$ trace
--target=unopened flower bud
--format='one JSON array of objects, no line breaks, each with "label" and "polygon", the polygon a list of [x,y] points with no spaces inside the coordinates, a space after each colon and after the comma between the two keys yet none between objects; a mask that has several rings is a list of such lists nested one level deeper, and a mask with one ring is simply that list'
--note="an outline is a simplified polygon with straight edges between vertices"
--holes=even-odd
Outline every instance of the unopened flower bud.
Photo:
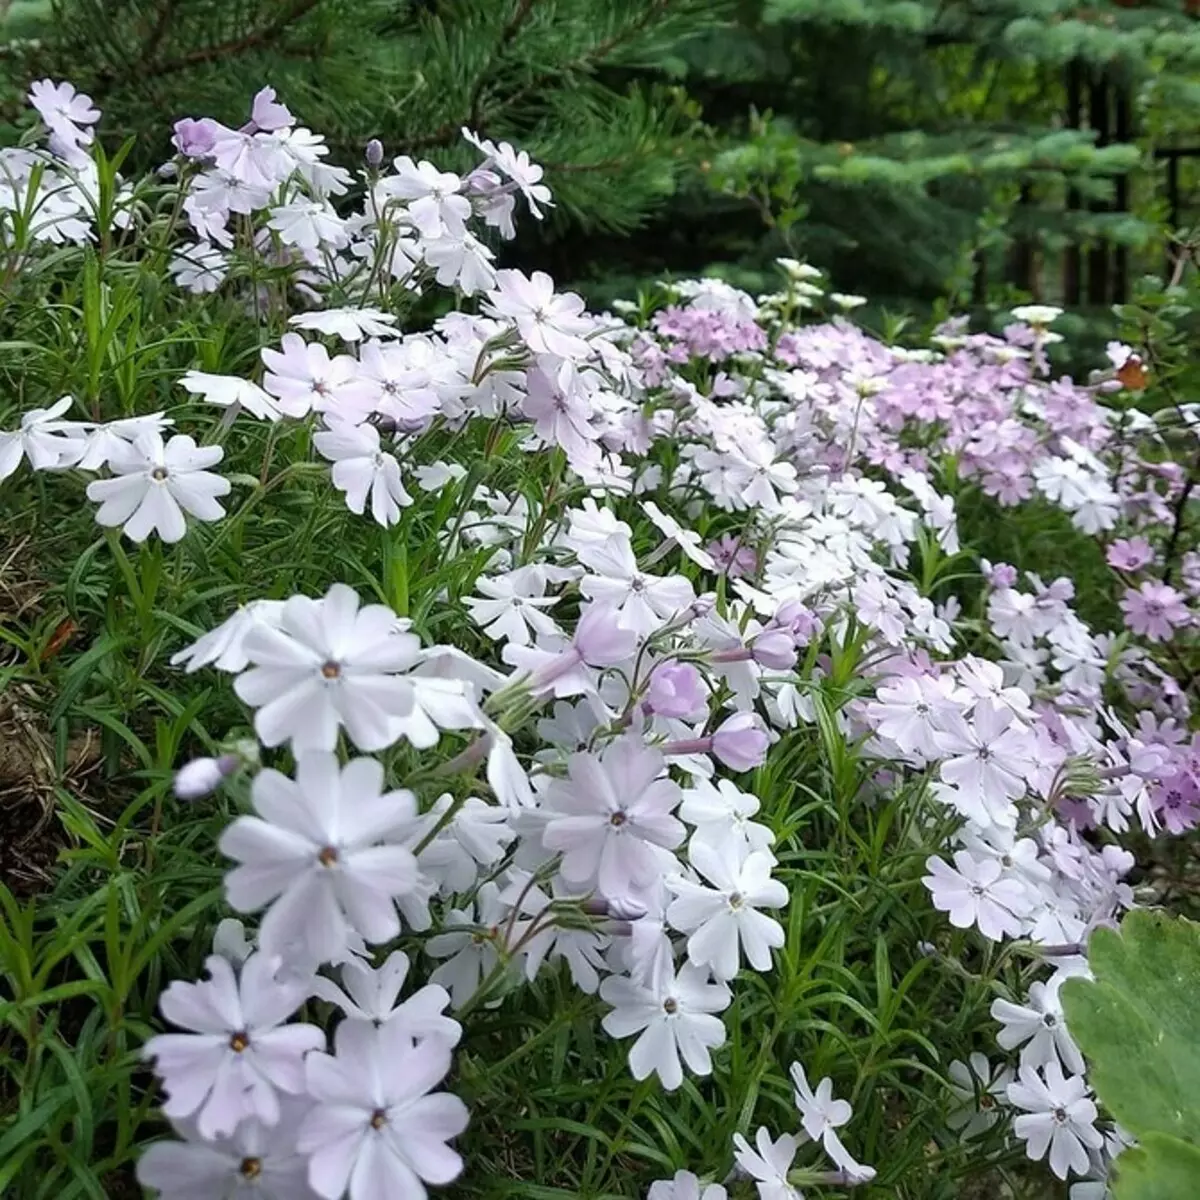
[{"label": "unopened flower bud", "polygon": [[774,624],[789,631],[797,645],[805,645],[820,629],[820,621],[812,611],[800,601],[787,601],[779,607],[775,615]]},{"label": "unopened flower bud", "polygon": [[637,650],[637,635],[621,627],[613,610],[593,605],[582,613],[577,623],[573,641],[574,647],[584,662],[593,667],[610,666],[630,658]]},{"label": "unopened flower bud", "polygon": [[372,138],[367,142],[364,152],[364,156],[367,163],[372,169],[377,168],[382,164],[384,157],[384,148],[382,142],[376,138]]},{"label": "unopened flower bud", "polygon": [[644,904],[633,898],[625,897],[611,899],[608,904],[608,912],[610,917],[621,922],[635,922],[646,916],[648,909]]},{"label": "unopened flower bud", "polygon": [[791,634],[781,629],[764,631],[755,638],[751,646],[752,655],[755,662],[769,669],[787,671],[795,665],[797,658],[794,640]]},{"label": "unopened flower bud", "polygon": [[706,696],[701,677],[695,667],[688,663],[664,662],[657,666],[651,675],[645,702],[648,711],[669,718],[684,718],[706,707]]},{"label": "unopened flower bud", "polygon": [[737,772],[747,771],[761,765],[765,760],[770,738],[758,717],[751,713],[739,712],[728,718],[712,735],[712,752],[724,765]]},{"label": "unopened flower bud", "polygon": [[241,761],[237,755],[227,754],[217,758],[206,757],[195,759],[181,767],[174,777],[174,794],[181,800],[192,800],[200,798],[213,792],[223,781],[237,769]]},{"label": "unopened flower bud", "polygon": [[1017,582],[1018,574],[1016,568],[1009,564],[1001,562],[993,566],[989,564],[990,569],[985,569],[985,575],[990,585],[996,588],[1011,588]]},{"label": "unopened flower bud", "polygon": [[606,898],[599,896],[594,896],[582,902],[582,910],[589,915],[609,918],[627,924],[641,919],[648,911],[644,904],[634,898],[626,897]]},{"label": "unopened flower bud", "polygon": [[213,953],[225,958],[234,965],[239,967],[253,951],[253,944],[247,937],[245,927],[241,920],[234,918],[226,918],[219,922],[213,936]]}]

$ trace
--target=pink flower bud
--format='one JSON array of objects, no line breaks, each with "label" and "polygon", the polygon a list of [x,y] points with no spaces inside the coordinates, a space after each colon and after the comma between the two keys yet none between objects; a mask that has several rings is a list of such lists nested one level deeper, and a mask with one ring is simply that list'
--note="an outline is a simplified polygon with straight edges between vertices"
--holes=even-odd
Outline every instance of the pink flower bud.
[{"label": "pink flower bud", "polygon": [[806,644],[820,629],[820,621],[809,608],[799,601],[788,601],[781,605],[775,615],[773,624],[790,632],[797,646]]},{"label": "pink flower bud", "polygon": [[384,156],[384,148],[382,142],[376,138],[372,138],[367,142],[364,152],[364,156],[367,163],[371,168],[377,168],[382,164]]},{"label": "pink flower bud", "polygon": [[175,122],[172,143],[181,154],[190,158],[204,158],[213,150],[218,130],[218,124],[210,118],[203,118],[199,120],[185,118]]},{"label": "pink flower bud", "polygon": [[1010,588],[1017,582],[1018,574],[1016,568],[1009,564],[1001,562],[992,566],[985,574],[990,585],[996,588]]},{"label": "pink flower bud", "polygon": [[712,735],[712,752],[724,765],[737,772],[744,772],[761,765],[765,760],[769,742],[769,735],[756,715],[746,712],[739,712],[728,718]]},{"label": "pink flower bud", "polygon": [[782,629],[768,629],[759,634],[751,644],[752,655],[755,662],[769,669],[787,671],[795,665],[797,658],[794,639],[790,632]]},{"label": "pink flower bud", "polygon": [[691,664],[667,661],[656,666],[651,676],[645,702],[646,711],[670,718],[682,718],[698,712],[706,707],[707,699],[700,674]]}]

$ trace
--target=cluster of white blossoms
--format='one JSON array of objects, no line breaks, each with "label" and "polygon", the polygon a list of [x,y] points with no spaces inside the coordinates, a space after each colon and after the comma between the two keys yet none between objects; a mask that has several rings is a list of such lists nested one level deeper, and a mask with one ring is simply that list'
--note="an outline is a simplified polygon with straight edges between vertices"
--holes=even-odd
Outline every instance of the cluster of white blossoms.
[{"label": "cluster of white blossoms", "polygon": [[[1040,950],[1045,978],[994,1006],[1000,1047],[1021,1055],[1015,1078],[975,1055],[949,1072],[968,1109],[955,1120],[971,1136],[1009,1110],[1028,1153],[1099,1197],[1121,1134],[1099,1118],[1056,998],[1062,978],[1084,970],[1087,933],[1129,905],[1131,856],[1109,835],[1164,822],[1160,786],[1183,752],[1168,732],[1187,707],[1144,650],[1092,632],[1071,608],[1072,588],[988,565],[985,614],[973,623],[911,565],[953,562],[961,547],[941,454],[1005,504],[1039,490],[1086,530],[1111,529],[1127,501],[1106,483],[1104,387],[1078,393],[1043,378],[1050,317],[1035,312],[1004,341],[946,327],[935,351],[900,351],[869,338],[847,321],[780,330],[777,314],[822,291],[793,263],[787,293],[755,299],[713,280],[686,285],[647,330],[592,313],[544,274],[494,269],[488,234],[509,237],[518,202],[538,217],[551,195],[526,155],[466,133],[482,162],[466,177],[371,150],[361,180],[325,163],[326,147],[265,89],[239,131],[206,119],[176,126],[175,182],[193,235],[171,270],[185,289],[254,291],[238,257],[254,253],[282,268],[309,304],[247,378],[188,371],[178,383],[200,403],[222,406],[221,436],[255,420],[306,426],[349,510],[390,527],[414,504],[460,512],[436,531],[441,557],[478,556],[471,594],[447,598],[494,655],[423,643],[408,621],[337,582],[322,595],[252,600],[173,659],[177,667],[227,672],[263,747],[289,749],[295,770],[258,769],[246,811],[221,836],[228,904],[257,928],[222,925],[205,980],[168,987],[161,1014],[175,1029],[146,1044],[182,1141],[152,1147],[139,1176],[168,1199],[204,1200],[251,1179],[264,1197],[419,1197],[463,1168],[450,1143],[468,1125],[465,1105],[441,1086],[469,1014],[562,962],[576,987],[602,1001],[602,1030],[628,1042],[629,1071],[668,1090],[712,1071],[740,974],[769,971],[787,938],[781,814],[746,782],[778,738],[815,721],[830,648],[857,655],[866,696],[831,716],[836,730],[878,760],[878,794],[928,775],[941,815],[958,818],[951,842],[928,860],[928,893],[952,926]],[[174,543],[223,515],[222,445],[199,445],[160,412],[108,422],[72,420],[69,396],[0,436],[0,480],[18,469],[85,474],[100,524]],[[841,1141],[851,1109],[794,1067],[800,1131],[735,1139],[729,1166],[766,1200],[796,1200],[805,1182],[853,1185],[873,1177]],[[445,449],[473,422],[517,437],[519,452],[549,454],[579,503],[487,488]],[[404,742],[433,757],[447,732],[467,746],[429,773],[450,790],[392,787],[376,755]],[[472,300],[422,332],[404,332],[387,306],[394,290],[436,286]],[[241,751],[187,764],[179,793],[197,797],[259,756]],[[650,1200],[724,1200],[726,1184],[682,1172],[652,1186]],[[58,141],[84,147],[93,111],[58,91],[67,106],[45,122]],[[1133,733],[1101,701],[1112,682],[1161,708]],[[315,998],[341,1013],[333,1036],[294,1015]],[[796,1164],[808,1143],[819,1144],[833,1171]],[[401,934],[421,944],[420,966],[392,945]],[[273,296],[252,294],[248,310],[271,316]],[[918,450],[898,433],[930,428]]]}]

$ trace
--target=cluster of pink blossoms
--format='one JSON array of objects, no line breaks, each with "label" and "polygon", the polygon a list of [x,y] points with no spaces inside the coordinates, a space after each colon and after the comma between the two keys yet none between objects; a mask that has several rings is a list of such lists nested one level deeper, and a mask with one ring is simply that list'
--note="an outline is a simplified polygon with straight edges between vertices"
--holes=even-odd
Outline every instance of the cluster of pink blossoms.
[{"label": "cluster of pink blossoms", "polygon": [[[145,1184],[185,1200],[253,1176],[266,1196],[419,1197],[463,1168],[450,1143],[468,1124],[463,1102],[438,1089],[472,1010],[558,964],[603,1006],[602,1030],[629,1043],[629,1070],[670,1090],[711,1069],[740,972],[769,970],[786,937],[780,813],[744,779],[789,732],[811,725],[828,656],[800,668],[809,647],[856,645],[869,697],[835,714],[842,732],[877,761],[879,794],[924,776],[957,831],[928,861],[929,897],[951,926],[1042,948],[1045,977],[994,1008],[1000,1049],[1021,1052],[1015,1078],[980,1055],[950,1068],[967,1134],[1008,1108],[1028,1153],[1095,1196],[1123,1139],[1097,1112],[1056,998],[1062,979],[1085,970],[1087,934],[1132,903],[1123,831],[1180,832],[1200,821],[1198,742],[1187,738],[1190,696],[1155,651],[1191,652],[1200,587],[1195,559],[1164,562],[1185,479],[1152,451],[1168,431],[1103,403],[1119,385],[1108,372],[1085,386],[1047,376],[1054,310],[1030,309],[999,338],[951,323],[920,351],[887,346],[845,319],[783,328],[781,314],[815,305],[823,290],[793,264],[786,291],[757,299],[712,280],[681,284],[647,330],[592,313],[544,274],[494,269],[488,236],[509,236],[518,199],[537,217],[550,195],[527,156],[467,133],[483,161],[465,178],[401,156],[387,172],[374,150],[360,179],[325,163],[325,146],[265,89],[239,131],[206,119],[177,125],[174,177],[191,235],[171,271],[193,293],[229,290],[267,320],[279,316],[279,296],[256,294],[238,262],[256,254],[284,269],[307,304],[247,378],[187,371],[180,388],[222,412],[230,437],[252,420],[306,425],[347,507],[384,525],[451,492],[464,515],[437,532],[443,557],[484,554],[470,595],[447,598],[497,652],[473,658],[454,645],[425,646],[406,620],[335,582],[323,596],[251,601],[173,659],[180,668],[228,672],[263,748],[289,747],[295,771],[257,770],[245,812],[222,835],[228,905],[258,925],[221,924],[205,980],[168,987],[161,1013],[177,1029],[147,1043],[182,1141],[154,1146],[141,1165]],[[70,396],[0,435],[0,480],[18,469],[85,474],[100,523],[173,542],[222,517],[221,447],[198,445],[160,413],[104,422],[72,420]],[[913,563],[961,554],[954,489],[964,481],[1006,506],[1039,496],[1106,543],[1109,563],[1126,577],[1129,638],[1091,630],[1072,608],[1073,585],[985,563],[979,621],[969,626],[957,597],[923,588]],[[814,1091],[796,1064],[797,1132],[735,1139],[730,1166],[772,1198],[795,1200],[796,1156],[819,1149],[845,1185],[871,1178],[837,1134],[852,1114],[824,1079]],[[476,484],[439,434],[475,425],[518,430],[521,453],[557,453],[581,500],[564,504]],[[390,785],[374,755],[404,741],[433,756],[446,731],[471,740],[451,762],[470,787],[434,796]],[[423,332],[403,332],[389,307],[397,293],[438,285],[473,300]],[[241,749],[181,770],[179,792],[199,796],[259,757]],[[722,1200],[726,1188],[683,1172],[652,1185],[651,1200]],[[314,996],[342,1013],[334,1035],[290,1017]],[[421,967],[392,944],[402,935],[421,945]],[[400,998],[412,970],[426,981]]]}]

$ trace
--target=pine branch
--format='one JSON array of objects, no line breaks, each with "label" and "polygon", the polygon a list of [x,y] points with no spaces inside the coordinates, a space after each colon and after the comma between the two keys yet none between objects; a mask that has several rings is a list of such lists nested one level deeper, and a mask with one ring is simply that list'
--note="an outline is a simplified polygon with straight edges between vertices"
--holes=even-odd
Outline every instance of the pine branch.
[{"label": "pine branch", "polygon": [[[503,99],[503,108],[513,109],[530,95],[546,87],[549,82],[565,75],[588,72],[601,63],[615,50],[644,31],[649,24],[668,10],[678,0],[654,0],[637,19],[565,64],[555,64],[534,74],[523,86]],[[430,148],[448,144],[456,140],[463,125],[478,130],[483,123],[482,99],[498,55],[494,55],[486,70],[482,71],[473,89],[468,114],[465,119],[447,121],[430,133],[412,140],[411,145],[416,148]],[[502,49],[514,40],[521,26],[530,14],[537,0],[520,0],[517,10],[506,26],[498,47]]]},{"label": "pine branch", "polygon": [[324,0],[293,0],[292,4],[275,20],[239,38],[215,45],[198,48],[178,58],[156,64],[148,63],[141,70],[142,78],[154,78],[239,55],[267,44],[316,8]]},{"label": "pine branch", "polygon": [[159,9],[158,18],[145,46],[144,57],[147,62],[152,61],[157,54],[174,12],[174,0],[164,0]]}]

